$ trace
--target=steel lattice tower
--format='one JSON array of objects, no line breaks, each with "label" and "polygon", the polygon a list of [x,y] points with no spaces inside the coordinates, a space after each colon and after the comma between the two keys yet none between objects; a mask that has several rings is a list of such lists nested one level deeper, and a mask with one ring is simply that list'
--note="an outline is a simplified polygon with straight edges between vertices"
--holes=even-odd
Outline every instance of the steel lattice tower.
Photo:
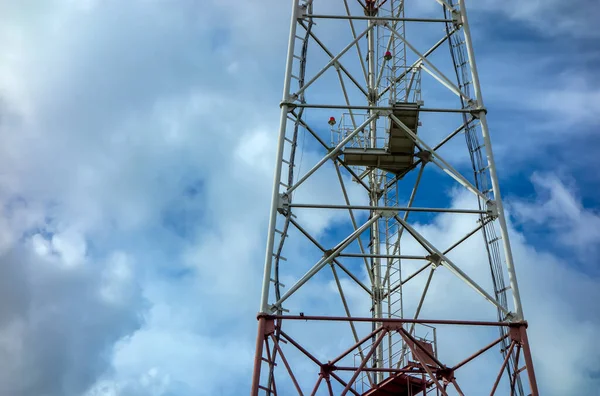
[{"label": "steel lattice tower", "polygon": [[[378,395],[456,394],[485,392],[526,395],[538,393],[498,181],[464,0],[292,0],[292,14],[270,218],[251,395],[330,394]],[[462,235],[428,235],[427,223],[446,215],[455,224],[470,225]],[[326,194],[318,203],[304,190],[317,177],[339,187],[340,195]],[[443,186],[473,199],[470,207],[432,207],[443,200]],[[316,231],[305,223],[314,215],[335,219],[335,227]],[[310,289],[317,280],[339,293],[329,304],[329,291]],[[439,18],[423,17],[424,2],[439,8]],[[307,165],[304,151],[321,149],[322,157]],[[477,300],[467,312],[461,312],[460,301]],[[431,286],[439,277],[443,283]]]}]

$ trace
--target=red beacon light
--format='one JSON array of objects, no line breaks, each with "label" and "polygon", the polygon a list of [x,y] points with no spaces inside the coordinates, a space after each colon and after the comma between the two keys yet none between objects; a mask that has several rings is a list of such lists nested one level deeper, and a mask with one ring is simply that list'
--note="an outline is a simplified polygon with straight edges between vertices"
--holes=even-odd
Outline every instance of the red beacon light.
[{"label": "red beacon light", "polygon": [[336,120],[335,117],[330,117],[328,123],[328,124],[332,126],[336,124]]},{"label": "red beacon light", "polygon": [[384,58],[387,62],[388,61],[392,59],[392,55],[390,51],[387,51],[384,56]]}]

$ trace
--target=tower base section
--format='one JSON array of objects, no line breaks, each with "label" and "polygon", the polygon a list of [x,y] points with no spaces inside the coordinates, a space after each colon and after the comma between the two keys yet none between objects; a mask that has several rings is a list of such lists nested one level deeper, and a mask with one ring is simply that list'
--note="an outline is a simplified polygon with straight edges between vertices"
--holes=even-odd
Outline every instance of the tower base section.
[{"label": "tower base section", "polygon": [[425,395],[428,387],[434,384],[423,377],[425,376],[419,377],[412,376],[400,372],[399,374],[389,377],[375,387],[364,393],[362,396],[389,396],[393,395],[398,396],[410,396]]}]

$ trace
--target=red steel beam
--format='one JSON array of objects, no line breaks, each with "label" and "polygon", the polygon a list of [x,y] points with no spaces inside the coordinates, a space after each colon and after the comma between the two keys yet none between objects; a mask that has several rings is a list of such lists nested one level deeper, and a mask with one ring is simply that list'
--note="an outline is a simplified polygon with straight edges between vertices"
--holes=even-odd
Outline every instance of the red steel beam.
[{"label": "red steel beam", "polygon": [[499,383],[505,368],[511,355],[513,350],[516,343],[515,341],[511,341],[511,343],[508,350],[505,358],[499,372],[491,392],[490,396],[494,395]]},{"label": "red steel beam", "polygon": [[509,336],[508,332],[507,334],[501,337],[488,345],[477,352],[456,365],[456,366],[451,369],[456,370],[477,357],[493,347]]},{"label": "red steel beam", "polygon": [[[263,315],[259,317],[266,317],[271,319],[290,320],[319,321],[359,322],[368,322],[404,324],[427,324],[450,325],[477,326],[500,326],[507,327],[516,324],[509,322],[483,321],[440,320],[422,319],[404,319],[382,318],[357,317],[329,316],[285,315]],[[525,322],[520,323],[525,324]]]},{"label": "red steel beam", "polygon": [[536,380],[530,348],[526,330],[526,326],[521,326],[520,329],[521,337],[523,345],[523,354],[525,359],[527,370],[532,396],[539,396],[539,393]]},{"label": "red steel beam", "polygon": [[367,354],[359,366],[358,370],[355,372],[342,392],[340,396],[345,396],[350,389],[353,383],[356,379],[375,351],[375,350],[383,340],[388,331],[382,331],[375,342],[372,346],[371,349]]},{"label": "red steel beam", "polygon": [[258,333],[256,343],[256,349],[254,367],[252,383],[252,389],[251,396],[258,396],[259,389],[260,383],[260,376],[264,342],[266,337],[265,338],[265,333],[267,318],[263,316],[258,318]]},{"label": "red steel beam", "polygon": [[273,338],[274,347],[279,353],[280,356],[289,374],[291,379],[297,390],[299,394],[299,395],[303,396],[303,393],[295,377],[291,368],[280,347],[278,342],[274,335],[271,335],[272,340]]}]

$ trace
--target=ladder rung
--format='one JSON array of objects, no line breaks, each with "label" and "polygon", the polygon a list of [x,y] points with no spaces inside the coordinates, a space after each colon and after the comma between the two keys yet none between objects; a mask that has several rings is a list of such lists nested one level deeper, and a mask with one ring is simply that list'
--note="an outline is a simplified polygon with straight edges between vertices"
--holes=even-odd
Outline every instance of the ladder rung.
[{"label": "ladder rung", "polygon": [[287,259],[285,257],[276,255],[277,254],[273,254],[273,257],[277,258],[283,261],[287,261]]},{"label": "ladder rung", "polygon": [[510,284],[509,286],[507,286],[497,292],[498,293],[502,293],[506,291],[511,289],[511,288]]},{"label": "ladder rung", "polygon": [[287,287],[282,283],[280,282],[276,282],[276,280],[274,279],[270,279],[270,281],[277,285],[278,283],[281,287],[285,287],[283,288]]}]

